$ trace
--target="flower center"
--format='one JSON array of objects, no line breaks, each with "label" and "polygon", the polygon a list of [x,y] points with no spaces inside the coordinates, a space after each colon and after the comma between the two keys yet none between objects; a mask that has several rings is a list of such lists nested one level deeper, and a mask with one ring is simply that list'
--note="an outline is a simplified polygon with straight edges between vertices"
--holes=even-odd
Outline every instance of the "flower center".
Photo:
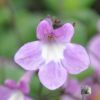
[{"label": "flower center", "polygon": [[65,45],[60,43],[56,43],[52,42],[53,43],[43,43],[42,50],[42,57],[46,60],[46,64],[47,63],[51,61],[59,62],[62,58],[63,60],[63,52],[65,48]]},{"label": "flower center", "polygon": [[16,91],[14,91],[8,99],[9,100],[24,100],[24,96],[22,92],[18,90]]},{"label": "flower center", "polygon": [[54,36],[52,35],[48,35],[48,40],[50,41],[54,40]]}]

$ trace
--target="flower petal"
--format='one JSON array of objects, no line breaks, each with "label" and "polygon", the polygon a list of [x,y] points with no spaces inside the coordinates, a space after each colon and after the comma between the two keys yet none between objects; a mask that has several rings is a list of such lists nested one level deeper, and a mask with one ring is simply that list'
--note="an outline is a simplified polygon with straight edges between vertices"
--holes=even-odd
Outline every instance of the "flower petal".
[{"label": "flower petal", "polygon": [[62,59],[62,62],[65,67],[68,71],[69,73],[74,74],[78,74],[83,71],[87,69],[90,63],[89,57],[85,49],[85,48],[80,45],[68,43],[66,46],[66,48],[64,52],[64,57],[65,57],[63,61]]},{"label": "flower petal", "polygon": [[75,99],[67,95],[62,95],[64,96],[61,96],[60,100],[75,100]]},{"label": "flower petal", "polygon": [[20,66],[26,70],[34,70],[38,69],[38,68],[44,61],[41,56],[41,43],[37,41],[33,42],[30,42],[21,47],[16,54],[14,60],[15,58],[15,62],[20,65]]},{"label": "flower petal", "polygon": [[46,34],[50,34],[51,33],[53,29],[51,20],[47,18],[47,19],[41,21],[37,27],[37,35],[38,39],[40,39],[44,40]]},{"label": "flower petal", "polygon": [[8,79],[6,80],[5,81],[5,86],[9,87],[11,89],[17,88],[17,84],[16,81]]},{"label": "flower petal", "polygon": [[10,89],[6,87],[2,86],[0,86],[0,100],[8,100],[9,96],[11,95],[13,91]]},{"label": "flower petal", "polygon": [[45,66],[41,67],[39,71],[39,78],[42,84],[47,88],[51,90],[57,89],[58,88],[64,84],[66,80],[67,74],[66,70],[62,67],[60,63],[51,62],[49,63]]},{"label": "flower petal", "polygon": [[92,67],[97,70],[100,70],[100,35],[99,34],[97,35],[91,39],[91,40],[88,45],[88,48],[90,56]]},{"label": "flower petal", "polygon": [[54,31],[56,38],[57,36],[57,41],[68,42],[70,42],[72,37],[74,33],[74,28],[72,24],[71,23],[67,23],[65,24],[59,28],[55,29]]},{"label": "flower petal", "polygon": [[26,96],[25,95],[25,100],[35,100],[31,98],[30,98]]}]

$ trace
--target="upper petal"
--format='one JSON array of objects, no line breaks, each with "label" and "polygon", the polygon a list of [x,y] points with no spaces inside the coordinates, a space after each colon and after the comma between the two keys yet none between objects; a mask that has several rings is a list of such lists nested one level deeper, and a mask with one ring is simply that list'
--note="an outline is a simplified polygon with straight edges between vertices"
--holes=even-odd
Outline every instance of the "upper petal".
[{"label": "upper petal", "polygon": [[77,74],[87,69],[90,63],[89,57],[85,49],[85,48],[80,45],[68,43],[66,46],[66,48],[64,52],[64,57],[65,57],[63,61],[62,61],[65,67],[68,71],[69,73],[73,74]]},{"label": "upper petal", "polygon": [[58,88],[64,84],[66,80],[67,74],[66,70],[58,63],[52,62],[51,62],[46,65],[40,68],[39,73],[39,78],[42,84],[47,88],[51,90],[57,89]]},{"label": "upper petal", "polygon": [[20,66],[26,70],[34,70],[38,69],[38,68],[44,61],[42,57],[41,56],[41,43],[38,41],[34,41],[36,42],[30,42],[21,47],[16,54],[14,58],[16,63],[20,65]]},{"label": "upper petal", "polygon": [[51,20],[47,18],[48,19],[43,20],[38,24],[37,29],[37,35],[38,39],[40,39],[44,40],[46,35],[52,33],[52,31],[53,29]]},{"label": "upper petal", "polygon": [[67,23],[61,26],[61,27],[54,30],[54,31],[57,41],[68,42],[70,42],[72,37],[74,33],[74,28],[72,24],[71,23]]}]

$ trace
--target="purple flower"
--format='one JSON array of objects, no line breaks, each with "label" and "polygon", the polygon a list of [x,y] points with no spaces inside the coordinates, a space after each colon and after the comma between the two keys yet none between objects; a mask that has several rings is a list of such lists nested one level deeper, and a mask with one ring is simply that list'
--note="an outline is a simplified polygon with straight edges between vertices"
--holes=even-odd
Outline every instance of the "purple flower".
[{"label": "purple flower", "polygon": [[65,82],[67,77],[67,73],[76,74],[77,74],[83,71],[88,68],[90,62],[89,59],[88,55],[85,49],[85,48],[80,45],[72,43],[70,43],[71,41],[71,39],[74,33],[74,28],[72,24],[70,23],[68,23],[61,25],[55,21],[54,22],[49,18],[45,18],[47,19],[42,20],[37,27],[37,36],[38,40],[33,42],[30,42],[21,47],[16,54],[14,60],[15,58],[15,62],[20,65],[20,66],[26,70],[35,70],[39,69],[39,74],[38,72],[39,78],[40,80],[43,85],[49,89],[52,90],[56,89],[63,85]]},{"label": "purple flower", "polygon": [[[64,83],[64,90],[66,94],[68,93],[76,97],[80,98],[81,96],[81,91],[80,93],[81,89],[81,84],[79,84],[79,82],[75,79],[71,79],[73,80],[69,80],[65,85]],[[74,90],[76,91],[73,91]]]},{"label": "purple flower", "polygon": [[30,78],[32,74],[32,72],[29,72],[25,73],[25,74],[17,84],[14,80],[6,80],[3,86],[2,84],[0,87],[0,100],[34,100],[32,99],[29,97],[28,98],[29,88],[28,83]]},{"label": "purple flower", "polygon": [[[75,79],[70,79],[72,80],[68,80],[63,86],[64,91],[64,95],[61,96],[61,100],[68,100],[66,99],[71,100],[81,100],[81,84]],[[74,90],[74,91],[73,92],[73,90]]]},{"label": "purple flower", "polygon": [[91,62],[92,67],[95,69],[98,74],[100,74],[100,34],[99,34],[95,36],[90,40],[90,41],[88,45],[89,52],[90,56]]}]

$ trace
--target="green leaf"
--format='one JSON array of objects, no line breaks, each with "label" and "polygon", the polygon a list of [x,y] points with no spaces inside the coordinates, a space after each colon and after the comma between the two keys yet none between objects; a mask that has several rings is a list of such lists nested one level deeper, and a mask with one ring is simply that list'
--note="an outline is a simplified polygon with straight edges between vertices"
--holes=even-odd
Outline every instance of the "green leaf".
[{"label": "green leaf", "polygon": [[9,32],[5,31],[8,33],[3,33],[0,37],[0,55],[7,56],[11,56],[9,57],[14,56],[15,53],[19,46],[18,39],[16,37],[15,33],[11,32]]},{"label": "green leaf", "polygon": [[1,26],[6,23],[10,21],[10,12],[8,8],[7,7],[3,7],[1,8],[0,9],[0,24]]},{"label": "green leaf", "polygon": [[36,29],[37,25],[39,22],[41,18],[44,18],[40,16],[42,15],[38,16],[40,15],[35,15],[34,13],[34,15],[29,13],[26,11],[22,11],[21,13],[21,11],[17,13],[17,20],[16,18],[17,22],[16,20],[17,24],[17,27],[20,33],[21,38],[25,41],[23,42],[32,41],[36,39]]}]

